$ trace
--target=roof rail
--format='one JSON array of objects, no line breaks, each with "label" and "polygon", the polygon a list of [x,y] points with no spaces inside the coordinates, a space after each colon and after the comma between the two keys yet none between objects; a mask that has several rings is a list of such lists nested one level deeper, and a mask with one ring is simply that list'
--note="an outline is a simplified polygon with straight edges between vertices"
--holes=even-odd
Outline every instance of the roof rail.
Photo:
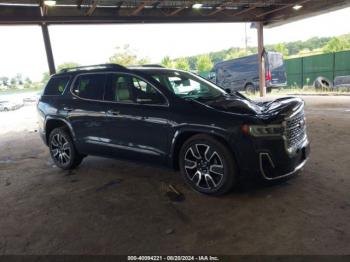
[{"label": "roof rail", "polygon": [[96,65],[80,66],[77,67],[69,68],[67,68],[61,69],[60,72],[61,73],[76,71],[83,70],[102,69],[127,69],[127,68],[121,65],[117,64],[100,64]]},{"label": "roof rail", "polygon": [[164,66],[157,64],[145,64],[141,65],[132,65],[128,67],[150,67],[161,68],[165,68]]},{"label": "roof rail", "polygon": [[153,67],[166,68],[162,65],[158,64],[144,64],[146,65],[142,65],[142,67]]}]

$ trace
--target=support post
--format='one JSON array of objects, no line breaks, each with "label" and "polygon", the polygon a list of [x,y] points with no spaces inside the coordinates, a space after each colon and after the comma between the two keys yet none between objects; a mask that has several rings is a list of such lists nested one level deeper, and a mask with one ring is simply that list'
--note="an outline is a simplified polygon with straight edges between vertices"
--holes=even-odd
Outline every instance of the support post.
[{"label": "support post", "polygon": [[261,97],[265,97],[266,96],[266,92],[265,73],[265,67],[264,48],[264,41],[263,28],[263,24],[262,22],[258,22],[256,23],[258,35],[258,49],[259,69],[259,85],[260,95]]},{"label": "support post", "polygon": [[44,24],[41,24],[42,31],[45,47],[48,64],[50,75],[53,74],[57,73],[56,72],[53,55],[50,39],[49,33],[48,29],[47,24],[43,23]]}]

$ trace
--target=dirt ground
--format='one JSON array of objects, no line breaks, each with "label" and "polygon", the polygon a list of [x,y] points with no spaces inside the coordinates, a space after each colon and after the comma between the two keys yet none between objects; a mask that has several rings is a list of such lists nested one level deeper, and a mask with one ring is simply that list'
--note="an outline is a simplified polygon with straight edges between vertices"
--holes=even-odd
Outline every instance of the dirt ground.
[{"label": "dirt ground", "polygon": [[[222,197],[209,197],[192,191],[185,185],[179,173],[165,169],[123,161],[91,157],[86,158],[77,170],[70,172],[63,171],[54,166],[45,147],[36,131],[36,114],[34,106],[26,106],[14,112],[0,113],[0,254],[283,254],[350,254],[350,97],[305,97],[309,138],[312,146],[311,158],[301,175],[287,181],[267,185],[253,182]],[[170,183],[185,195],[183,201],[175,201],[165,194]]]}]

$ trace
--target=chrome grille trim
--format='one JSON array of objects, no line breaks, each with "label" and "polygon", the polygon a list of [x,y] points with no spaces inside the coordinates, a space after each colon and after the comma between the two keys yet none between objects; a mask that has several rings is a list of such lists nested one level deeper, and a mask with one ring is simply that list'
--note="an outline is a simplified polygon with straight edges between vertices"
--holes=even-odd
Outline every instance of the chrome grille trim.
[{"label": "chrome grille trim", "polygon": [[285,146],[288,153],[293,154],[296,152],[296,151],[300,146],[302,144],[307,140],[306,127],[304,111],[304,106],[302,106],[297,110],[290,116],[286,118],[283,124],[285,128],[283,137],[285,141]]}]

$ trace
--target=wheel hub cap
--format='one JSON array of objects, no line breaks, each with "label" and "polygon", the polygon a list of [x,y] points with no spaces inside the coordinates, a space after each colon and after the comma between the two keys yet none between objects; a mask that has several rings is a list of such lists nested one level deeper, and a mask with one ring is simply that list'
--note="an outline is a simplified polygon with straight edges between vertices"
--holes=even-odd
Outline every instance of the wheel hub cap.
[{"label": "wheel hub cap", "polygon": [[214,189],[219,186],[222,180],[224,173],[224,168],[222,159],[216,151],[212,149],[209,145],[205,144],[194,144],[186,151],[185,156],[185,168],[186,174],[190,180],[194,182],[196,186],[205,189]]}]

